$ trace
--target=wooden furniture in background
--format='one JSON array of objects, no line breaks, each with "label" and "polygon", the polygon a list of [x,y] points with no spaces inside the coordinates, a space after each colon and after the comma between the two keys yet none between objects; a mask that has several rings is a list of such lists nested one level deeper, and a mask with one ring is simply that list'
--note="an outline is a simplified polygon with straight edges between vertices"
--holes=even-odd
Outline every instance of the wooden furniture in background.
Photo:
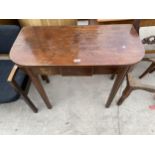
[{"label": "wooden furniture in background", "polygon": [[[127,79],[127,84],[123,92],[121,97],[120,98],[117,103],[117,105],[121,105],[126,98],[130,95],[133,90],[144,90],[150,92],[155,92],[155,86],[150,85],[142,83],[143,82],[139,82],[141,81],[136,79],[130,74],[128,74]],[[151,64],[144,73],[141,74],[139,78],[145,77],[144,76],[148,73],[150,73],[154,71],[155,69],[155,59],[151,58],[144,58],[145,61],[150,61],[151,63]],[[153,44],[154,42],[154,36],[150,35],[152,36],[147,36],[147,37],[142,39],[142,43],[145,44]],[[139,24],[135,25],[137,28],[138,34],[139,32],[138,26],[139,28],[140,26],[140,25],[137,21],[137,20],[134,21],[138,23]],[[155,24],[155,20],[151,20],[149,25],[154,24]],[[154,53],[155,51],[155,50],[151,50],[151,53]],[[145,20],[145,24],[147,24],[149,20],[147,20],[147,23]],[[146,53],[149,53],[149,50],[146,50]],[[152,37],[153,39],[153,40],[151,39]]]},{"label": "wooden furniture in background", "polygon": [[122,95],[119,99],[117,103],[117,105],[121,105],[126,98],[130,95],[132,91],[137,90],[143,90],[153,93],[155,92],[155,86],[150,85],[142,83],[140,80],[136,79],[129,73],[127,76],[127,84],[124,90],[123,91]]},{"label": "wooden furniture in background", "polygon": [[132,19],[89,19],[89,25],[106,25],[121,24],[132,24],[134,20]]},{"label": "wooden furniture in background", "polygon": [[16,19],[0,19],[0,25],[19,25],[18,20]]},{"label": "wooden furniture in background", "polygon": [[[149,46],[148,45],[144,43],[144,40],[148,38],[149,37],[150,37],[150,34],[146,35],[143,35],[143,31],[142,30],[147,27],[148,28],[152,26],[155,26],[155,19],[141,19],[140,22],[140,33],[139,34],[142,41],[145,49],[145,53],[148,54],[154,54],[155,52],[155,48],[148,48]],[[155,31],[151,34],[151,35],[155,35]]]},{"label": "wooden furniture in background", "polygon": [[132,25],[115,25],[105,26],[97,25],[95,26],[68,26],[58,27],[60,26],[50,27],[45,26],[39,27],[27,27],[23,28],[18,37],[11,51],[10,56],[11,60],[17,64],[21,69],[25,70],[30,77],[35,86],[45,102],[48,108],[53,108],[42,86],[38,77],[39,74],[54,75],[52,74],[71,75],[79,75],[87,73],[87,75],[99,74],[108,73],[113,73],[118,74],[110,94],[105,107],[109,107],[126,75],[131,67],[142,59],[144,55],[144,50],[142,45],[139,39],[138,35]]},{"label": "wooden furniture in background", "polygon": [[[14,65],[14,63],[8,58],[10,51],[11,48],[17,36],[20,31],[20,27],[16,25],[0,25],[0,67],[0,104],[8,103],[16,101],[20,96],[21,94],[24,98],[25,99],[27,97],[30,81],[29,82],[28,76],[21,71],[17,70],[17,68],[13,67]],[[35,107],[29,99],[26,100],[29,100],[27,103],[34,112],[37,112],[37,108]],[[10,84],[14,86],[14,90],[10,85]],[[7,81],[8,76],[9,76],[9,80]],[[5,58],[4,56],[5,54]]]},{"label": "wooden furniture in background", "polygon": [[[143,78],[146,74],[151,73],[155,71],[155,58],[145,58],[145,61],[147,61],[151,63],[149,67],[139,76],[140,79]],[[154,34],[150,36],[143,39],[142,42],[144,44],[151,45],[155,44],[155,32]]]},{"label": "wooden furniture in background", "polygon": [[18,93],[22,96],[26,103],[32,110],[35,114],[36,112],[37,114],[38,110],[36,107],[28,97],[28,92],[30,84],[30,80],[29,80],[26,88],[24,89],[21,88],[15,78],[16,78],[16,74],[17,74],[19,69],[17,65],[14,65],[14,66],[11,71],[9,75],[7,80]]},{"label": "wooden furniture in background", "polygon": [[25,26],[57,26],[72,25],[77,25],[77,20],[75,19],[20,19],[18,20],[20,24],[22,27]]},{"label": "wooden furniture in background", "polygon": [[149,67],[139,76],[140,79],[144,77],[146,74],[151,73],[155,71],[155,58],[149,58],[145,59],[145,60],[151,63]]},{"label": "wooden furniture in background", "polygon": [[132,24],[134,20],[132,19],[97,19],[96,22],[100,25],[104,25],[117,24]]}]

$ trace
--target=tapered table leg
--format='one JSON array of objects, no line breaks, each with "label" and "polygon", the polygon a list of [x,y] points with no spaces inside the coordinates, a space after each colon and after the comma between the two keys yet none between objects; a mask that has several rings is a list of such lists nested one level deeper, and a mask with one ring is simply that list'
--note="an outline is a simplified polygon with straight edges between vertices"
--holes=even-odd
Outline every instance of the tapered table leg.
[{"label": "tapered table leg", "polygon": [[27,68],[25,69],[30,78],[38,91],[45,103],[47,107],[47,108],[51,109],[52,107],[52,106],[48,98],[42,85],[38,77],[33,71],[32,69]]},{"label": "tapered table leg", "polygon": [[122,67],[117,75],[116,79],[114,83],[111,91],[106,104],[105,107],[108,107],[106,108],[110,107],[111,104],[117,92],[120,87],[120,86],[122,83],[130,68],[130,66],[124,66],[126,67]]}]

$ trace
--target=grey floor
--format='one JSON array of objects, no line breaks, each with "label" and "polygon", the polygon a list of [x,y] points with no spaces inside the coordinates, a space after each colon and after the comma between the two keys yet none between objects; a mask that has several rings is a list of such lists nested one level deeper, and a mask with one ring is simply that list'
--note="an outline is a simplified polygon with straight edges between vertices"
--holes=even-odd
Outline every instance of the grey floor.
[{"label": "grey floor", "polygon": [[[86,77],[68,77],[54,76],[50,78],[50,84],[43,83],[44,86],[49,98],[53,105],[53,110],[48,110],[45,106],[42,100],[36,91],[33,85],[31,86],[29,94],[34,103],[39,107],[39,113],[35,114],[30,110],[22,99],[20,99],[16,102],[8,104],[0,104],[0,134],[69,134],[138,134],[155,134],[155,110],[150,110],[148,106],[155,104],[154,95],[150,93],[143,91],[138,90],[132,93],[130,97],[126,100],[122,106],[118,107],[116,103],[124,87],[125,81],[118,93],[110,108],[106,109],[104,106],[108,96],[113,83],[113,81],[109,79],[110,75],[96,75],[98,76]],[[137,77],[143,71],[144,71],[149,64],[150,63],[142,62],[136,66],[133,73]],[[151,84],[155,83],[154,77],[155,73],[148,75],[141,81]]]},{"label": "grey floor", "polygon": [[[96,75],[98,76],[86,77],[68,77],[54,76],[50,78],[50,84],[43,83],[45,89],[53,106],[53,110],[48,110],[45,106],[42,100],[36,91],[33,84],[30,89],[29,96],[38,107],[39,109],[39,113],[35,114],[30,110],[22,99],[20,99],[16,102],[8,104],[0,104],[0,134],[69,134],[155,134],[155,110],[150,110],[149,106],[155,104],[155,95],[144,91],[139,90],[132,93],[128,99],[127,99],[121,107],[116,106],[116,102],[121,94],[126,82],[124,82],[110,108],[106,109],[104,106],[112,86],[113,81],[109,79],[110,75]],[[146,69],[149,64],[145,62],[141,62],[134,68],[133,74],[137,77]],[[151,27],[149,28],[142,28],[140,31],[140,35],[141,39],[155,33],[155,27]],[[155,80],[154,77],[155,73],[148,75],[141,81],[143,81],[149,84],[154,84]],[[87,25],[87,22],[80,22],[79,25]],[[155,44],[150,47],[144,47],[154,49]]]}]

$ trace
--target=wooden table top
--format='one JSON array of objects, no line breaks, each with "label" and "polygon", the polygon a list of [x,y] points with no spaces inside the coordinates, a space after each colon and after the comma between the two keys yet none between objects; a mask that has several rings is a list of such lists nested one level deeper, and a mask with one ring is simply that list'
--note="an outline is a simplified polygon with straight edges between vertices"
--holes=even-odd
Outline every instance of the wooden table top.
[{"label": "wooden table top", "polygon": [[128,24],[122,25],[102,25],[80,26],[68,26],[56,27],[52,26],[30,27],[26,27],[22,29],[17,38],[11,50],[10,55],[11,60],[20,66],[111,66],[126,65],[130,65],[134,64],[138,62],[143,58],[144,54],[144,48],[140,40],[138,35],[132,25]]}]

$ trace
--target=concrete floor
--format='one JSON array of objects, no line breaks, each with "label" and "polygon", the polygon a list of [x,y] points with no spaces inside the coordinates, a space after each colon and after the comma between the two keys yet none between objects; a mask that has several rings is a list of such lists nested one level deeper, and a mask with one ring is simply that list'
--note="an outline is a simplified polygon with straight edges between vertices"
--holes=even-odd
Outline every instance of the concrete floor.
[{"label": "concrete floor", "polygon": [[[104,106],[108,96],[112,87],[113,82],[110,78],[110,75],[98,75],[90,77],[68,77],[54,76],[50,78],[50,84],[43,83],[44,86],[49,98],[53,105],[53,110],[48,110],[45,106],[42,100],[36,91],[33,85],[31,85],[29,95],[33,102],[37,105],[39,109],[39,113],[35,114],[30,110],[22,99],[20,99],[16,102],[8,104],[0,104],[0,134],[155,134],[155,110],[150,110],[148,106],[155,104],[154,95],[150,93],[143,91],[139,90],[132,93],[127,99],[121,107],[116,106],[116,102],[121,94],[123,89],[125,85],[125,81],[123,84],[109,109],[106,109]],[[134,68],[133,74],[137,77],[146,69],[149,64],[145,62],[141,62]],[[140,38],[146,37],[155,32],[155,26],[150,28],[145,28],[141,29]],[[141,81],[143,81],[149,84],[154,84],[155,80],[154,79],[155,73],[148,75]],[[88,23],[81,22],[79,25],[87,25]],[[155,49],[155,44],[148,48]]]},{"label": "concrete floor", "polygon": [[[42,100],[36,91],[33,85],[31,87],[29,92],[30,96],[34,102],[39,108],[39,113],[35,114],[30,110],[22,99],[20,99],[16,102],[8,104],[0,104],[0,134],[81,134],[149,134],[155,134],[155,111],[149,109],[149,105],[155,104],[154,95],[150,93],[143,91],[138,90],[132,93],[128,99],[127,99],[121,107],[116,106],[116,102],[121,94],[123,87],[124,89],[125,81],[118,93],[110,108],[106,109],[104,106],[108,96],[113,83],[113,81],[109,79],[110,75],[96,75],[98,76],[86,77],[68,77],[54,76],[50,78],[50,84],[43,83],[44,86],[49,98],[53,105],[53,110],[48,110],[45,106]],[[135,67],[133,74],[137,77],[150,63],[142,62]],[[155,82],[154,77],[155,73],[147,75],[142,81],[152,84]]]}]

